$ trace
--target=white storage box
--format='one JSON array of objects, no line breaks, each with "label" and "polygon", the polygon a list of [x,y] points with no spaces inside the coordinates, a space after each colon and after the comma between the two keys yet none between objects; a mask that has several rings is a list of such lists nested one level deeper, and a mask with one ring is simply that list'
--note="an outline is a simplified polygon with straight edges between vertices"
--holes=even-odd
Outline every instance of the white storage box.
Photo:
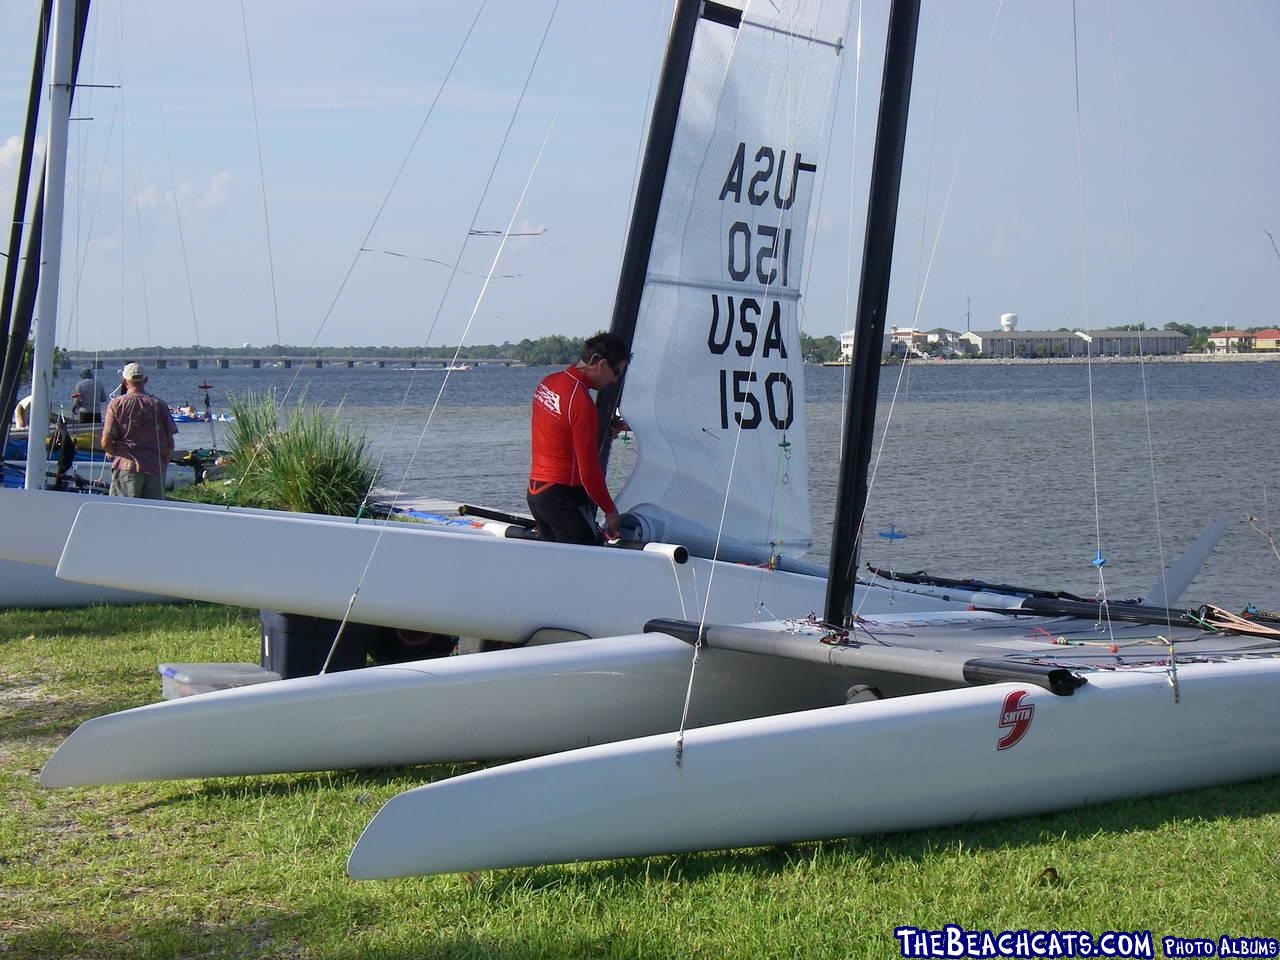
[{"label": "white storage box", "polygon": [[279,674],[252,663],[162,663],[157,666],[161,676],[162,696],[165,700],[282,679]]}]

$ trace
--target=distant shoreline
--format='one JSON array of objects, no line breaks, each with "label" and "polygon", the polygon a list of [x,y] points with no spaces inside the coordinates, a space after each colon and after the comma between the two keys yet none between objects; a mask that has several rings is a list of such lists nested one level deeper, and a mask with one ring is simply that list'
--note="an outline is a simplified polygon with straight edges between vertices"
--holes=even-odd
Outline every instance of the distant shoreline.
[{"label": "distant shoreline", "polygon": [[[1119,364],[1158,363],[1202,363],[1265,362],[1280,361],[1280,352],[1266,353],[1156,355],[1143,357],[1137,356],[1110,356],[1047,358],[964,358],[923,360],[918,358],[910,360],[911,365],[1078,365],[1088,363]],[[818,365],[840,367],[850,364],[837,362],[824,362]],[[882,361],[887,365],[898,365],[902,360]]]}]

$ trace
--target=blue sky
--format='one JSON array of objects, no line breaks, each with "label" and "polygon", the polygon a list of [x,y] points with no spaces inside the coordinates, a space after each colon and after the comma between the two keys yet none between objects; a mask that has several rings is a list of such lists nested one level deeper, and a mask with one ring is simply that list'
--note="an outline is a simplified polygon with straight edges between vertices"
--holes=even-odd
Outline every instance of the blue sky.
[{"label": "blue sky", "polygon": [[[475,307],[468,343],[590,332],[608,323],[638,150],[669,14],[669,2],[635,0],[489,0],[416,150],[408,149],[480,4],[366,0],[244,0],[264,158],[260,179],[240,4],[234,0],[197,4],[136,0],[95,0],[82,81],[122,86],[79,93],[74,127],[59,345],[84,349],[193,344],[457,344]],[[1063,1],[929,0],[924,4],[889,322],[927,326],[963,329],[971,297],[974,329],[991,329],[1002,312],[1016,312],[1022,328],[1100,327],[1135,321],[1280,325],[1280,264],[1263,230],[1280,235],[1279,5],[1271,0],[1140,2],[1078,0],[1081,130],[1077,134],[1071,3]],[[805,307],[805,332],[832,335],[847,326],[851,226],[855,276],[887,4],[864,4],[862,64],[848,47]],[[38,3],[2,0],[0,40],[0,196],[9,207]],[[516,219],[519,230],[543,233],[509,242],[488,292],[474,307],[498,241],[483,237],[467,240],[460,275],[445,298],[448,269],[417,257],[453,262],[473,221],[484,230],[506,226],[563,94],[565,103]],[[479,198],[553,8],[554,19],[485,202]],[[380,253],[362,254],[339,296],[344,277],[405,155],[410,158],[367,243]],[[276,280],[273,298],[263,214],[264,181]]]}]

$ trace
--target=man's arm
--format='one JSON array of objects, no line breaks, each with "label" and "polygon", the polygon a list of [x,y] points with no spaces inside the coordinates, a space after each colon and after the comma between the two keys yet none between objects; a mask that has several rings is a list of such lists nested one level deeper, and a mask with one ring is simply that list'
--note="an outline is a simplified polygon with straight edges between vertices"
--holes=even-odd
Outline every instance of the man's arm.
[{"label": "man's arm", "polygon": [[114,405],[108,405],[104,418],[102,431],[100,439],[100,444],[105,455],[109,457],[114,457],[113,442],[113,435],[115,423],[114,409]]},{"label": "man's arm", "polygon": [[162,415],[164,428],[161,439],[161,455],[162,465],[168,463],[175,449],[174,437],[179,431],[167,406],[161,402],[159,406],[163,411]]},{"label": "man's arm", "polygon": [[606,530],[615,539],[619,534],[617,509],[609,493],[600,463],[596,445],[597,414],[594,406],[584,391],[585,402],[576,396],[569,412],[575,458],[583,486],[591,498],[604,513]]}]

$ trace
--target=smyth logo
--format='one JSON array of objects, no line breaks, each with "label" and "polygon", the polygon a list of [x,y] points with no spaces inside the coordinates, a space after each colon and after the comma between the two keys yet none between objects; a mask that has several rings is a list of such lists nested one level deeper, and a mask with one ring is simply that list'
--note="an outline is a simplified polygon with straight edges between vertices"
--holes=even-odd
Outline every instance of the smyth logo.
[{"label": "smyth logo", "polygon": [[1025,689],[1009,693],[1004,699],[998,723],[999,727],[1008,731],[997,743],[997,750],[1005,750],[1015,745],[1023,738],[1030,726],[1035,712],[1034,704],[1021,702],[1029,694]]}]

